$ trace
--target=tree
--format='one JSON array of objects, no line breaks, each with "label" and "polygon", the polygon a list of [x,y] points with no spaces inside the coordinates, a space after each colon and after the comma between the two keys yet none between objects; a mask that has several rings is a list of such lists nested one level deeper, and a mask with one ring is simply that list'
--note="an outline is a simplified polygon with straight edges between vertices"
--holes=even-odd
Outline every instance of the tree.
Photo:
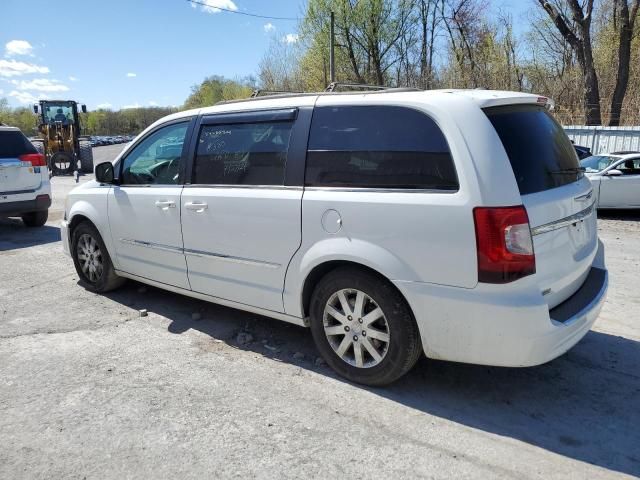
[{"label": "tree", "polygon": [[214,105],[221,101],[248,98],[255,87],[255,80],[250,77],[238,80],[234,80],[226,79],[221,76],[214,75],[206,78],[200,85],[193,85],[191,93],[185,102],[184,107],[186,109],[195,108]]},{"label": "tree", "polygon": [[546,12],[559,32],[572,48],[582,69],[584,97],[583,101],[586,125],[601,125],[600,96],[598,78],[594,65],[591,32],[591,28],[594,0],[586,0],[585,5],[581,6],[577,0],[566,0],[572,15],[573,25],[569,20],[554,3],[546,0],[538,0],[539,4]]},{"label": "tree", "polygon": [[635,21],[638,16],[638,12],[640,5],[640,0],[633,0],[631,10],[627,0],[614,0],[614,7],[617,11],[618,22],[619,26],[618,66],[617,71],[615,89],[612,96],[611,103],[611,111],[609,123],[610,126],[618,126],[620,123],[620,117],[624,99],[628,87],[631,56],[631,49],[634,31]]}]

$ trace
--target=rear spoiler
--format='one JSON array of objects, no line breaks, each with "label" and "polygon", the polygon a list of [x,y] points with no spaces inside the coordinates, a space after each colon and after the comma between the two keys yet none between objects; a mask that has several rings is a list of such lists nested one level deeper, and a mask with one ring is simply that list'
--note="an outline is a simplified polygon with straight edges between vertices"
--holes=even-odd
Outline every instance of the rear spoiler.
[{"label": "rear spoiler", "polygon": [[552,111],[555,106],[555,102],[551,99],[547,97],[521,92],[494,91],[478,89],[480,90],[452,90],[451,93],[463,95],[477,103],[480,108],[485,108],[510,105],[525,104],[530,104],[543,106]]}]

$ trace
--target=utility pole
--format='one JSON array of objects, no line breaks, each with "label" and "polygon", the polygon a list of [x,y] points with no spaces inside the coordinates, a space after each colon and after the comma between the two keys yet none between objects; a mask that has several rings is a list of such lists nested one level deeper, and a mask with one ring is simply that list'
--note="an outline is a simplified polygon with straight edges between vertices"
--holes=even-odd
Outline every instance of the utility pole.
[{"label": "utility pole", "polygon": [[331,83],[335,82],[335,68],[334,45],[334,13],[333,10],[330,14],[330,49],[329,53],[330,75],[330,81]]}]

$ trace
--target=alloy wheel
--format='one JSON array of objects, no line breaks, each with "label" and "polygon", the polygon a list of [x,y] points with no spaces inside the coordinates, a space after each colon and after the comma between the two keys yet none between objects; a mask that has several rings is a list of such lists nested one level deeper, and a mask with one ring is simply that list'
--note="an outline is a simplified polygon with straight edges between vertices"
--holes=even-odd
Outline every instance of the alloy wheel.
[{"label": "alloy wheel", "polygon": [[104,266],[102,253],[96,240],[90,234],[82,234],[79,238],[77,244],[77,257],[84,275],[90,282],[94,283],[103,275]]},{"label": "alloy wheel", "polygon": [[342,360],[351,365],[360,368],[368,368],[373,367],[381,363],[387,353],[390,342],[390,333],[387,320],[383,312],[374,299],[362,291],[355,289],[342,289],[332,294],[325,306],[323,321],[324,331],[330,345],[334,351]]}]

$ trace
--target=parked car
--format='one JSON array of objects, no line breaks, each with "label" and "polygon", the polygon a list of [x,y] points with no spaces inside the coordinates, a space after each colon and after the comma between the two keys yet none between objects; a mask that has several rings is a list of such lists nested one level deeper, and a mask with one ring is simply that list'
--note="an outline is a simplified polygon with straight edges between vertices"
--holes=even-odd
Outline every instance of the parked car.
[{"label": "parked car", "polygon": [[587,147],[576,145],[574,145],[574,148],[579,159],[581,160],[588,157],[592,155],[592,154],[591,150]]},{"label": "parked car", "polygon": [[26,226],[33,227],[39,227],[46,223],[48,216],[48,209],[51,204],[51,189],[46,159],[23,134],[17,127],[0,126],[0,217],[21,217]]},{"label": "parked car", "polygon": [[610,154],[602,154],[589,157],[580,162],[592,184],[594,188],[595,206],[599,208],[618,209],[631,209],[640,208],[640,152],[626,152],[614,152]]},{"label": "parked car", "polygon": [[544,363],[566,352],[590,330],[604,302],[608,280],[591,197],[592,187],[579,166],[569,138],[548,111],[546,98],[522,93],[470,90],[289,95],[254,99],[172,114],[149,127],[112,162],[97,165],[95,182],[88,182],[69,193],[62,229],[64,249],[72,258],[81,281],[92,291],[107,292],[128,278],[186,295],[309,327],[315,342],[326,362],[344,377],[367,385],[383,385],[398,379],[410,369],[423,352],[431,358],[479,364],[522,367]]}]

